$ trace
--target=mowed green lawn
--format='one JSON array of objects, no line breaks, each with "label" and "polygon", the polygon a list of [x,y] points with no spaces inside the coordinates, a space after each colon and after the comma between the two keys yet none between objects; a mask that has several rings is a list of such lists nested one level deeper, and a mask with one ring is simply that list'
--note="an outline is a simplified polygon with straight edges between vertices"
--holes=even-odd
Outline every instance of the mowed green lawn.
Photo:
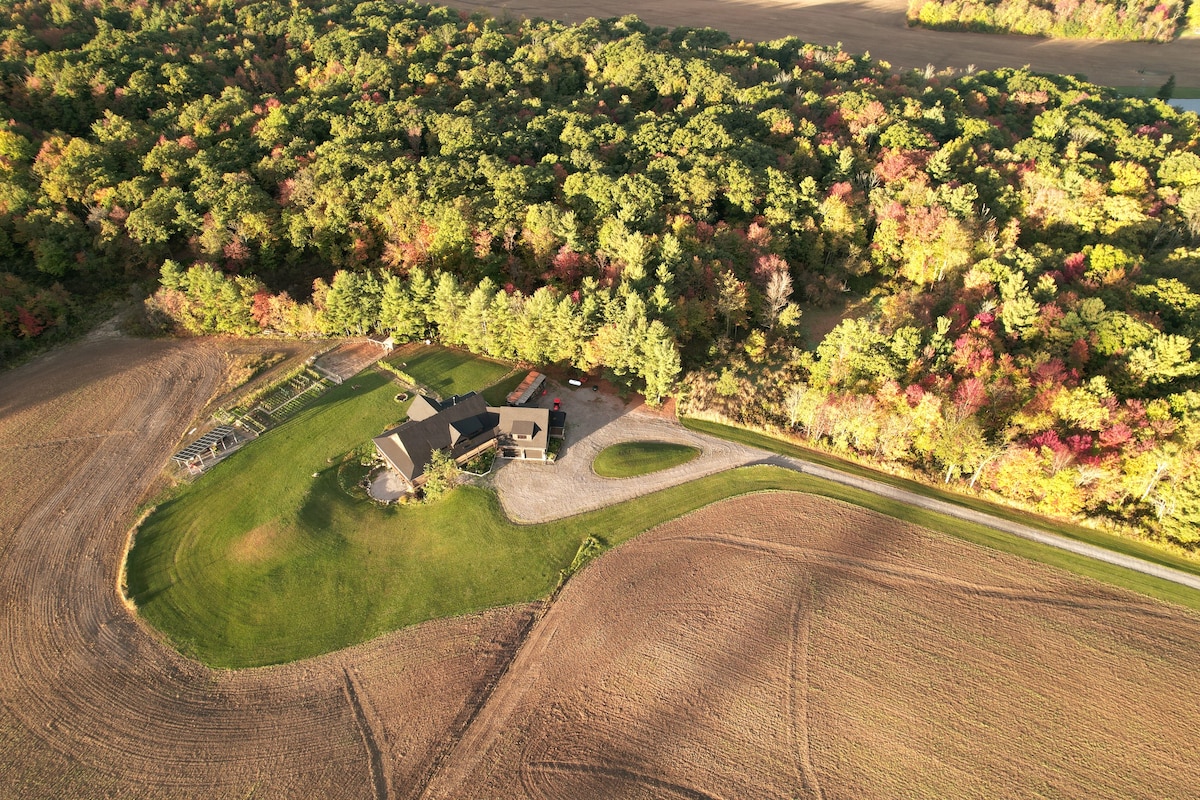
[{"label": "mowed green lawn", "polygon": [[406,349],[388,359],[389,363],[406,372],[422,384],[445,398],[483,389],[498,381],[513,369],[510,365],[473,355],[468,352],[444,348],[436,345],[419,345],[412,349]]},{"label": "mowed green lawn", "polygon": [[692,460],[700,454],[699,449],[688,445],[656,441],[640,441],[615,444],[601,451],[593,461],[593,470],[602,477],[613,478],[625,478],[643,475],[677,466]]},{"label": "mowed green lawn", "polygon": [[342,648],[417,622],[547,596],[587,535],[597,535],[610,545],[720,498],[781,486],[801,486],[782,470],[748,471],[694,484],[597,512],[546,525],[518,527],[506,519],[493,492],[461,486],[436,504],[384,507],[350,497],[337,482],[338,457],[379,432],[399,414],[393,385],[375,373],[366,373],[329,392],[315,405],[215,467],[209,474],[161,506],[143,523],[127,561],[127,586],[143,617],[169,637],[181,651],[215,667],[246,667],[285,662]]},{"label": "mowed green lawn", "polygon": [[779,468],[753,467],[722,473],[595,512],[544,525],[518,526],[506,520],[493,493],[474,487],[457,488],[437,504],[383,507],[349,496],[337,481],[340,456],[363,444],[404,415],[393,385],[383,376],[369,371],[330,391],[295,418],[268,433],[159,506],[141,527],[127,561],[127,588],[144,618],[163,632],[181,651],[215,667],[246,667],[280,663],[336,650],[414,623],[548,596],[585,538],[593,534],[611,547],[667,520],[727,497],[762,490],[804,491],[845,500],[969,540],[1200,609],[1200,594],[1182,587]]},{"label": "mowed green lawn", "polygon": [[517,369],[481,393],[490,406],[504,406],[507,402],[507,396],[520,385],[528,374],[526,370]]}]

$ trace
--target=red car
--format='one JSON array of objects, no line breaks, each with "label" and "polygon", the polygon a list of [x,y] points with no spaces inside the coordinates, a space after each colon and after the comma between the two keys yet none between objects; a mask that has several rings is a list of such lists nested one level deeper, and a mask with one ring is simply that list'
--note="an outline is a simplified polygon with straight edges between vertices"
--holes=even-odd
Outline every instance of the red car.
[{"label": "red car", "polygon": [[561,411],[561,399],[556,397],[553,404],[553,411]]}]

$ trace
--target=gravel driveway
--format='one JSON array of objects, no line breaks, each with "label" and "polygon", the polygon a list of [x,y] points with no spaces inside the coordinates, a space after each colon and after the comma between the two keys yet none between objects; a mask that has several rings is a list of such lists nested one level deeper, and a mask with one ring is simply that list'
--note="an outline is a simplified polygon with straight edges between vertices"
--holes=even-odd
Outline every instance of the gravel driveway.
[{"label": "gravel driveway", "polygon": [[[793,458],[781,456],[685,430],[673,417],[633,403],[627,404],[613,394],[551,385],[541,401],[548,405],[558,395],[567,414],[566,447],[555,464],[498,460],[493,480],[503,508],[513,520],[528,523],[545,522],[600,508],[728,469],[751,464],[771,464],[869,491],[881,496],[976,523],[1051,546],[1200,590],[1200,578],[1180,571],[905,490],[867,478]],[[686,464],[647,475],[622,479],[601,478],[592,471],[592,460],[603,449],[618,442],[655,440],[688,444],[701,449],[701,455]]]},{"label": "gravel driveway", "polygon": [[[683,428],[675,419],[632,400],[628,405],[612,393],[550,385],[540,404],[550,406],[555,396],[560,397],[567,419],[565,447],[555,463],[498,460],[493,480],[504,510],[514,520],[527,523],[544,522],[594,510],[738,466],[763,461],[763,452],[691,432]],[[592,471],[592,461],[602,449],[621,442],[649,440],[680,443],[697,447],[702,454],[684,465],[647,475],[621,479],[601,478]]]}]

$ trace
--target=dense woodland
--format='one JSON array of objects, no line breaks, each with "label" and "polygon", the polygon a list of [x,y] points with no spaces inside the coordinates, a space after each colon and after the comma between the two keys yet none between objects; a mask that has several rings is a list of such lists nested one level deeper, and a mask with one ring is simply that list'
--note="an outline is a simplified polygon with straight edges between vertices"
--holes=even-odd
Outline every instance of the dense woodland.
[{"label": "dense woodland", "polygon": [[910,24],[941,30],[959,30],[998,33],[1012,33],[1057,38],[1168,42],[1175,38],[1187,21],[1185,0],[1045,0],[909,0],[908,17]]},{"label": "dense woodland", "polygon": [[[426,336],[505,358],[606,370],[654,400],[681,390],[691,410],[795,432],[817,443],[1059,514],[1109,519],[1188,546],[1200,539],[1200,167],[1198,119],[1153,100],[1126,100],[1079,80],[1008,70],[959,76],[894,72],[885,64],[789,39],[751,45],[710,30],[650,28],[633,18],[585,23],[509,22],[405,3],[34,0],[5,6],[0,70],[0,347],[10,354],[37,337],[69,326],[90,299],[162,281],[148,304],[153,317],[194,333],[317,335],[387,330],[403,338]],[[806,321],[855,299],[855,312],[820,340],[805,341]]]}]

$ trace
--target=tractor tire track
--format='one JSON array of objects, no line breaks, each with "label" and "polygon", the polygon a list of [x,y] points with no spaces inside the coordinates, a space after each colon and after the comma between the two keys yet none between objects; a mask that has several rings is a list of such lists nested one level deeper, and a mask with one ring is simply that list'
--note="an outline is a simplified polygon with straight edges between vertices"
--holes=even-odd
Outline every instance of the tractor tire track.
[{"label": "tractor tire track", "polygon": [[348,668],[343,668],[346,697],[353,711],[357,727],[368,755],[368,762],[375,800],[388,800],[389,792],[389,782],[384,767],[383,756],[359,698],[359,694]]},{"label": "tractor tire track", "polygon": [[793,741],[792,749],[795,754],[798,776],[804,789],[817,800],[825,800],[812,760],[810,741],[810,721],[808,703],[808,672],[811,626],[811,603],[814,592],[807,580],[800,588],[809,590],[809,604],[806,605],[803,594],[798,592],[790,610],[790,632],[788,655],[788,701],[789,731]]}]

